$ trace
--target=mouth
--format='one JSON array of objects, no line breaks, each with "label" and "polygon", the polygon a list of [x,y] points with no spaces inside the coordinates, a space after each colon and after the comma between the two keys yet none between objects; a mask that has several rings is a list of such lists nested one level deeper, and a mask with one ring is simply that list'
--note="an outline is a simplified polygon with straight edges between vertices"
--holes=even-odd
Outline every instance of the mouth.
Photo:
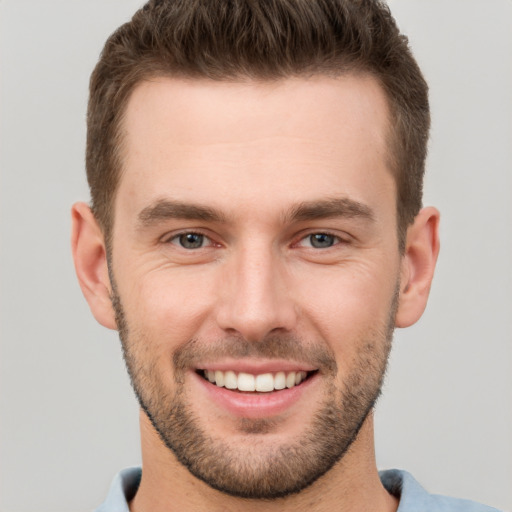
[{"label": "mouth", "polygon": [[201,377],[217,387],[226,389],[237,392],[250,393],[268,393],[298,387],[317,373],[317,370],[309,371],[282,371],[254,374],[231,370],[223,371],[219,370],[199,369],[196,373]]},{"label": "mouth", "polygon": [[202,389],[208,399],[203,404],[202,409],[213,407],[216,412],[228,413],[228,417],[254,419],[285,417],[295,414],[301,417],[303,409],[299,404],[309,400],[315,401],[323,391],[321,385],[323,381],[320,377],[321,370],[308,364],[283,360],[224,360],[197,366],[193,373],[195,382],[199,385],[198,390]]}]

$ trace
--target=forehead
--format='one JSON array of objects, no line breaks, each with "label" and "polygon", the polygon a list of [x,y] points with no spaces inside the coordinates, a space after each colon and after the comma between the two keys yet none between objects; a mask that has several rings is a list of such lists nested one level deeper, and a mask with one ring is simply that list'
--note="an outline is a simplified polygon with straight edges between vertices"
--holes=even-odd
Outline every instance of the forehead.
[{"label": "forehead", "polygon": [[280,202],[286,199],[277,193],[280,189],[289,197],[306,194],[327,195],[331,192],[356,195],[378,176],[388,181],[391,175],[387,167],[387,145],[389,125],[389,111],[385,94],[375,79],[366,75],[347,75],[335,78],[320,76],[279,80],[272,82],[222,82],[161,78],[145,81],[136,87],[128,103],[123,123],[123,168],[117,196],[128,195],[134,201],[148,202],[162,195],[180,195],[179,199],[213,203],[222,199],[223,191],[237,190],[249,202],[270,195]]}]

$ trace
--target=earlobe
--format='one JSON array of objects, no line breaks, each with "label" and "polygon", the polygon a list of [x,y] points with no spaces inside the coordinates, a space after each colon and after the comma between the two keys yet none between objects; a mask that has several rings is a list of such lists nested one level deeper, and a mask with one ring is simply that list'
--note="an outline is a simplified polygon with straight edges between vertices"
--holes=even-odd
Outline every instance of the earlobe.
[{"label": "earlobe", "polygon": [[107,256],[103,234],[89,206],[84,203],[76,203],[72,208],[72,252],[77,276],[83,293],[96,320],[105,327],[112,329],[116,329],[115,317],[111,302],[111,286],[108,273]]},{"label": "earlobe", "polygon": [[401,279],[399,304],[395,323],[397,327],[408,327],[419,320],[426,306],[439,250],[439,224],[440,214],[435,208],[429,207],[421,210],[414,222],[408,229],[405,251],[402,260]]}]

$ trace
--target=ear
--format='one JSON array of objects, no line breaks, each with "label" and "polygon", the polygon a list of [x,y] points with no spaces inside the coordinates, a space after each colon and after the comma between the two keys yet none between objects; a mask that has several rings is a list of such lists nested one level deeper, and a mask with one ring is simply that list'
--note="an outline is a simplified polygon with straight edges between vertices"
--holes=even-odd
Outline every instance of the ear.
[{"label": "ear", "polygon": [[72,235],[71,240],[73,257],[77,276],[82,291],[96,320],[102,325],[111,329],[116,329],[115,315],[111,303],[111,286],[108,272],[106,248],[102,231],[88,205],[84,203],[76,203],[72,208]]},{"label": "ear", "polygon": [[419,320],[426,306],[439,250],[439,224],[440,214],[435,208],[429,207],[421,210],[415,219],[413,224],[408,228],[405,251],[402,260],[399,304],[395,323],[397,327],[408,327]]}]

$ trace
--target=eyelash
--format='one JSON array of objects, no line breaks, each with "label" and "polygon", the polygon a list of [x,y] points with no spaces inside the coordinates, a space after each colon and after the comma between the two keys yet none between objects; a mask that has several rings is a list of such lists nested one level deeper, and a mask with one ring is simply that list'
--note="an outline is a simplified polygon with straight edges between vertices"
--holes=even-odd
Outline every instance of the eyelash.
[{"label": "eyelash", "polygon": [[181,239],[188,236],[196,236],[202,238],[202,242],[209,241],[209,246],[216,245],[207,235],[199,231],[183,231],[185,232],[178,233],[167,239],[163,242],[179,246],[183,249],[188,250],[196,250],[206,248],[202,244],[198,247],[194,247],[190,248],[184,247],[182,243],[181,244]]},{"label": "eyelash", "polygon": [[[323,249],[325,250],[335,246],[347,242],[339,236],[334,234],[327,231],[320,231],[316,232],[309,233],[302,237],[296,245],[303,245],[301,244],[309,239],[310,243],[307,247],[311,249],[319,249],[317,250]],[[313,237],[327,237],[332,239],[332,244],[325,247],[315,247],[313,243]]]},{"label": "eyelash", "polygon": [[[199,231],[184,231],[174,235],[171,237],[164,240],[165,243],[169,243],[178,246],[183,249],[192,251],[202,249],[211,246],[220,246],[220,244],[216,244],[209,236]],[[317,231],[306,234],[299,239],[300,240],[292,245],[297,246],[302,246],[310,249],[325,250],[340,244],[344,244],[348,243],[347,240],[327,231]],[[183,238],[188,236],[195,236],[201,238],[201,244],[197,247],[185,247],[183,244]],[[325,247],[315,247],[312,241],[314,236],[320,237],[326,237],[332,240],[332,244]],[[309,239],[310,244],[305,246],[302,244]],[[209,240],[209,242],[207,246],[202,245]]]}]

